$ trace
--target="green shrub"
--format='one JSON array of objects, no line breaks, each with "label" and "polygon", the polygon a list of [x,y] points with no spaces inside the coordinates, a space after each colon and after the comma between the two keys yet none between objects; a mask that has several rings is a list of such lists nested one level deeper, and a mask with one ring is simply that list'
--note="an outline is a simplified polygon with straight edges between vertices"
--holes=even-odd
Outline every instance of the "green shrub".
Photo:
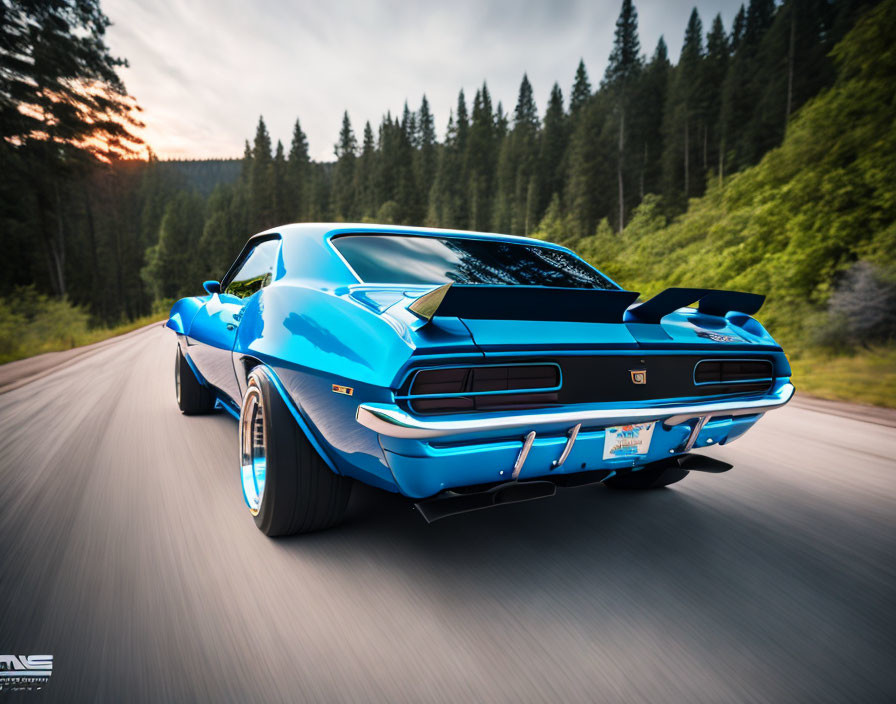
[{"label": "green shrub", "polygon": [[53,350],[70,348],[84,343],[87,336],[89,316],[83,308],[73,305],[65,299],[56,299],[37,292],[33,285],[16,289],[12,295],[0,302],[0,362]]}]

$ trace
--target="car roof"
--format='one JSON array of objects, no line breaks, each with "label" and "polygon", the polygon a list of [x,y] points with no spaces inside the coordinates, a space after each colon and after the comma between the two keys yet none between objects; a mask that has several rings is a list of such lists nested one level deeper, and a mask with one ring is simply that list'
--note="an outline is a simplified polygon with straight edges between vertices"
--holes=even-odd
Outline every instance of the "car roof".
[{"label": "car roof", "polygon": [[347,234],[400,234],[435,237],[463,237],[531,244],[569,251],[566,247],[547,241],[535,238],[469,230],[366,223],[295,223],[278,226],[252,236],[261,237],[277,233],[282,237],[315,237],[327,239],[333,236]]},{"label": "car roof", "polygon": [[231,268],[229,275],[245,253],[252,245],[254,240],[276,236],[282,240],[281,256],[285,268],[280,278],[313,278],[322,284],[326,282],[332,285],[348,285],[360,283],[359,279],[330,242],[331,238],[341,235],[406,235],[436,237],[457,237],[534,245],[568,252],[579,258],[572,250],[554,243],[528,237],[462,230],[365,223],[294,223],[274,227],[250,237],[240,256]]}]

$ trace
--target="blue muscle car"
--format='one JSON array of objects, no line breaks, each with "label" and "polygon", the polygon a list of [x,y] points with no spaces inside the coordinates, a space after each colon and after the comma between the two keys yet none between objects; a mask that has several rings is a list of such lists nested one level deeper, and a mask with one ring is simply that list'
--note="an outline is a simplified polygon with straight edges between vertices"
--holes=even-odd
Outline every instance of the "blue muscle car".
[{"label": "blue muscle car", "polygon": [[175,375],[178,406],[187,415],[223,408],[239,419],[240,473],[245,500],[259,528],[270,537],[322,529],[341,519],[354,480],[411,497],[427,521],[465,511],[552,495],[557,487],[601,482],[612,488],[643,489],[667,486],[693,471],[722,472],[731,466],[691,450],[730,442],[744,433],[766,412],[786,404],[794,392],[789,364],[779,345],[752,316],[762,305],[763,296],[739,292],[673,287],[644,302],[562,246],[528,238],[419,228],[339,224],[286,225],[251,237],[221,282],[206,281],[206,295],[179,300],[166,324],[178,334]]}]

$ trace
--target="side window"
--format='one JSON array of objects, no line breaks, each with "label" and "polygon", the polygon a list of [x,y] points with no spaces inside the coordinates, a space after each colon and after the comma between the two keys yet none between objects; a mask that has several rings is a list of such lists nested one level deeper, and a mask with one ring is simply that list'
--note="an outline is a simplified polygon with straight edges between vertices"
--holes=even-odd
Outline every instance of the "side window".
[{"label": "side window", "polygon": [[262,241],[250,251],[236,273],[226,287],[225,293],[242,298],[250,296],[271,282],[276,263],[280,240],[279,238]]}]

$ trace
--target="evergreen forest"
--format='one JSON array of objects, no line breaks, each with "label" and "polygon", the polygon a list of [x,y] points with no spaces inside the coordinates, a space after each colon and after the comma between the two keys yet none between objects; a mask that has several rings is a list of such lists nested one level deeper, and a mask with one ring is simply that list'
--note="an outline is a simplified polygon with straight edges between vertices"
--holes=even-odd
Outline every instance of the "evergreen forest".
[{"label": "evergreen forest", "polygon": [[[550,86],[533,86],[524,73],[515,99],[502,104],[484,82],[472,91],[460,90],[450,114],[435,116],[425,95],[412,98],[396,113],[386,110],[378,124],[355,124],[347,112],[334,127],[333,160],[312,161],[299,104],[291,135],[270,135],[262,116],[238,160],[170,161],[158,159],[140,137],[139,96],[130,96],[118,75],[126,60],[111,55],[104,38],[108,22],[97,0],[6,0],[0,4],[0,226],[4,255],[0,263],[0,361],[80,342],[92,331],[160,319],[174,298],[201,293],[201,281],[220,278],[250,234],[290,221],[376,222],[499,232],[542,238],[568,245],[620,283],[647,296],[673,284],[733,288],[768,294],[760,319],[820,376],[825,366],[817,358],[858,357],[888,368],[890,389],[868,400],[891,404],[896,320],[896,0],[748,0],[729,23],[691,11],[683,37],[662,37],[654,47],[641,46],[634,0],[621,0],[612,49],[602,75],[591,74],[583,61],[570,56],[570,74]],[[667,42],[681,42],[678,62],[670,62]]]}]

